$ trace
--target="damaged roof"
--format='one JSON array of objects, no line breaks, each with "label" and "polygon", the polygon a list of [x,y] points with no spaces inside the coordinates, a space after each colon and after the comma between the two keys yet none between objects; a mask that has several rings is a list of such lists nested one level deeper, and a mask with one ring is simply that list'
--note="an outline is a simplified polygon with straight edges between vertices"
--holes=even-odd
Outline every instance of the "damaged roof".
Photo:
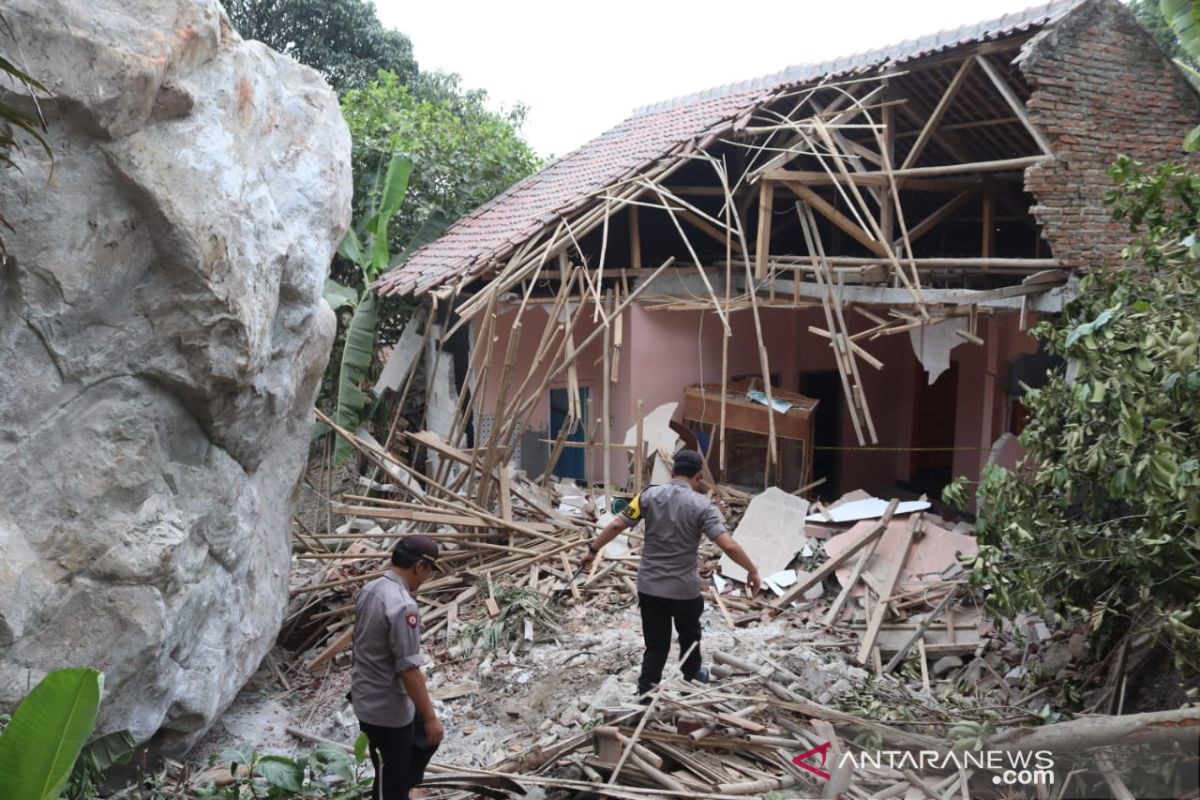
[{"label": "damaged roof", "polygon": [[888,65],[897,65],[969,45],[1035,31],[1052,24],[1087,0],[1057,0],[986,21],[821,63],[793,65],[777,73],[684,96],[637,110],[630,118],[512,187],[457,221],[442,237],[414,253],[404,264],[385,273],[375,285],[381,295],[422,294],[460,275],[476,275],[507,258],[515,249],[549,225],[574,212],[615,183],[642,172],[660,160],[708,143],[763,103],[782,92],[822,80],[843,79]]}]

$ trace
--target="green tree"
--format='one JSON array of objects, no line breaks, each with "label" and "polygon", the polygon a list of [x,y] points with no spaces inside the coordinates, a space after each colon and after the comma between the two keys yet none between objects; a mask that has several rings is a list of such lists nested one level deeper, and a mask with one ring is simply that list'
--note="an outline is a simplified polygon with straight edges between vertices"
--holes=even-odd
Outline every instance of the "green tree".
[{"label": "green tree", "polygon": [[376,15],[375,6],[368,0],[226,0],[225,6],[231,21],[243,38],[257,40],[319,71],[339,94],[349,89],[366,85],[382,70],[393,72],[405,83],[416,81],[419,73],[409,38],[398,31],[384,27]]},{"label": "green tree", "polygon": [[[488,110],[486,91],[463,91],[457,75],[442,73],[423,74],[418,90],[404,84],[397,75],[382,71],[370,85],[344,94],[341,106],[353,138],[352,163],[356,177],[354,212],[359,219],[370,215],[372,181],[368,177],[395,152],[406,153],[414,164],[404,204],[390,228],[390,251],[399,255],[390,266],[401,263],[415,243],[429,241],[428,232],[440,230],[538,169],[543,161],[519,134],[526,112],[521,106],[505,113]],[[379,304],[379,343],[393,344],[411,314],[412,301],[385,297]],[[353,286],[359,270],[341,257],[333,264],[334,279]]]},{"label": "green tree", "polygon": [[1033,417],[1021,437],[1027,454],[1014,473],[995,468],[985,473],[980,486],[979,551],[972,580],[990,586],[989,603],[1007,616],[1026,608],[1055,608],[1088,618],[1102,648],[1129,630],[1155,632],[1175,654],[1177,665],[1186,675],[1200,673],[1200,259],[1200,173],[1188,165],[1164,164],[1149,170],[1123,156],[1110,171],[1119,186],[1108,195],[1116,219],[1125,221],[1136,234],[1123,267],[1096,269],[1081,280],[1079,294],[1057,322],[1040,324],[1033,332],[1071,363],[1066,373],[1054,374],[1043,388],[1025,393]]},{"label": "green tree", "polygon": [[[439,72],[423,79],[421,91],[406,85],[397,74],[384,72],[367,87],[347,92],[341,105],[353,139],[352,163],[355,175],[367,175],[392,152],[405,152],[415,163],[406,202],[391,233],[393,249],[399,251],[401,243],[409,242],[427,216],[438,210],[451,220],[462,216],[539,168],[542,161],[519,133],[527,111],[521,106],[505,113],[488,110],[486,92],[461,90],[458,77]],[[363,211],[367,202],[367,187],[360,181],[355,196],[356,211]]]}]

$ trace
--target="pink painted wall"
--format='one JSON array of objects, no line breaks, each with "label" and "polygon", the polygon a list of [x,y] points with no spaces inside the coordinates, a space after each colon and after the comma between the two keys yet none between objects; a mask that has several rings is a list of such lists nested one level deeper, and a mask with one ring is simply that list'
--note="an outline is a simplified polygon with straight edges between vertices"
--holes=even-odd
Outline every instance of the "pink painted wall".
[{"label": "pink painted wall", "polygon": [[[976,480],[988,457],[988,450],[994,441],[1011,427],[1008,411],[1012,399],[1004,395],[1004,384],[1009,364],[1015,356],[1036,352],[1038,343],[1019,329],[1019,319],[1015,314],[979,319],[979,334],[986,340],[983,346],[965,344],[952,350],[952,359],[959,364],[959,399],[956,423],[956,444],[961,447],[976,447],[982,449],[957,451],[952,474],[966,476],[972,481]],[[1036,324],[1035,315],[1030,315],[1028,326]]]},{"label": "pink painted wall", "polygon": [[[720,382],[723,327],[720,318],[711,311],[650,311],[635,302],[623,315],[624,332],[618,381],[609,385],[612,442],[619,444],[635,422],[637,401],[642,399],[646,413],[665,402],[679,402],[676,419],[682,419],[683,388],[691,383]],[[839,445],[847,449],[839,454],[843,489],[858,487],[884,495],[897,481],[909,478],[917,381],[925,381],[906,333],[859,342],[885,366],[878,371],[859,361],[860,375],[878,438],[877,449],[860,449],[844,396],[839,391],[840,417]],[[1009,361],[1018,354],[1035,351],[1037,345],[1018,329],[1015,314],[979,319],[982,347],[965,343],[952,350],[951,360],[958,365],[955,446],[988,448],[1009,424],[1003,384]],[[770,372],[778,374],[781,388],[797,392],[801,373],[837,369],[827,340],[809,332],[809,327],[826,328],[823,310],[759,309]],[[543,379],[548,364],[535,362],[536,347],[550,318],[542,308],[525,312],[509,396],[532,371],[531,388]],[[730,314],[729,375],[761,375],[753,312],[743,310]],[[600,419],[602,406],[602,337],[598,337],[576,360],[580,383],[591,390],[588,430]],[[493,413],[501,380],[504,355],[516,323],[516,314],[510,309],[499,316],[492,360],[483,391],[485,413]],[[952,471],[975,480],[987,456],[986,449],[956,451]],[[545,392],[526,421],[529,428],[545,431],[549,421],[549,392]],[[627,476],[627,452],[615,448],[610,466],[614,484],[622,485]],[[575,342],[582,342],[595,328],[588,310],[575,332]],[[869,328],[872,323],[853,312],[845,317],[852,333]],[[591,463],[593,480],[599,483],[603,474],[603,452],[597,447]],[[565,371],[548,384],[553,388],[566,387]],[[817,426],[833,416],[818,409]]]},{"label": "pink painted wall", "polygon": [[[713,312],[646,311],[635,305],[632,316],[633,348],[638,367],[631,379],[633,405],[640,396],[648,410],[664,402],[681,402],[675,419],[681,419],[683,388],[690,383],[720,382],[722,326],[720,318]],[[906,336],[893,336],[863,346],[886,365],[880,373],[864,365],[861,376],[881,446],[905,447],[909,444],[914,358]],[[760,309],[760,318],[769,371],[778,375],[780,388],[797,392],[801,373],[837,369],[828,341],[808,332],[809,326],[827,327],[822,310]],[[908,477],[908,456],[902,452],[851,450],[842,454],[842,473],[865,486],[890,486],[897,477]],[[743,309],[730,315],[729,376],[761,375],[757,335],[752,311]],[[849,413],[843,409],[839,439],[845,446],[858,446]],[[856,315],[847,321],[854,333],[872,324]],[[823,416],[818,408],[817,424],[833,415]]]},{"label": "pink painted wall", "polygon": [[[544,306],[527,309],[520,319],[520,333],[508,395],[510,402],[523,382],[528,378],[527,392],[531,392],[540,385],[553,363],[558,337],[547,358],[536,360],[538,346],[548,325],[553,324]],[[622,352],[618,359],[618,381],[608,383],[612,442],[621,442],[627,429],[634,424],[630,406],[631,340],[628,310],[623,316],[624,336]],[[498,315],[490,365],[483,387],[483,413],[494,415],[503,378],[503,365],[510,339],[517,330],[518,315],[513,307]],[[590,402],[586,429],[589,433],[602,417],[604,383],[603,376],[603,335],[600,335],[581,352],[575,362],[580,386],[589,389]],[[567,388],[567,374],[565,370],[550,381],[525,420],[525,428],[547,432],[550,417],[549,389]],[[574,343],[580,344],[601,325],[592,322],[593,304],[586,304],[583,316],[573,332]],[[612,475],[615,483],[623,482],[626,472],[623,451],[613,451],[612,456]],[[603,450],[596,447],[591,464],[593,480],[599,483],[603,476]],[[596,427],[595,441],[604,441],[601,425]],[[477,335],[480,329],[478,320],[471,323]],[[486,346],[487,342],[477,342],[477,347]],[[549,431],[550,438],[558,432]]]}]

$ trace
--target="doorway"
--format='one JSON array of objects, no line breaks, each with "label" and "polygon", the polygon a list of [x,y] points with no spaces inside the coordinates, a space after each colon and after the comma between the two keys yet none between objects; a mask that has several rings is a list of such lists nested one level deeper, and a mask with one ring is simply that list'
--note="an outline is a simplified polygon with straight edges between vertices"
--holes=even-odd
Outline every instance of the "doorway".
[{"label": "doorway", "polygon": [[918,360],[914,367],[916,371],[913,412],[909,486],[915,491],[925,493],[932,497],[940,497],[941,491],[951,481],[954,458],[958,377],[958,363],[954,360],[932,385],[927,384],[927,375]]},{"label": "doorway", "polygon": [[[571,478],[582,481],[587,477],[585,461],[585,447],[566,445],[562,450],[557,461],[550,466],[550,472],[562,478]],[[555,440],[569,414],[569,398],[568,389],[564,387],[550,389],[550,417],[549,438]],[[589,419],[589,388],[580,386],[577,409],[580,417],[568,432],[565,441],[582,444],[585,440],[585,421]],[[554,446],[552,441],[548,446],[552,455]]]},{"label": "doorway", "polygon": [[840,471],[841,461],[838,451],[831,449],[839,444],[841,434],[843,402],[841,380],[837,370],[803,372],[799,376],[799,390],[801,394],[819,401],[816,411],[812,479],[826,478],[825,482],[812,491],[812,496],[824,500],[835,499],[841,495],[840,482]]}]

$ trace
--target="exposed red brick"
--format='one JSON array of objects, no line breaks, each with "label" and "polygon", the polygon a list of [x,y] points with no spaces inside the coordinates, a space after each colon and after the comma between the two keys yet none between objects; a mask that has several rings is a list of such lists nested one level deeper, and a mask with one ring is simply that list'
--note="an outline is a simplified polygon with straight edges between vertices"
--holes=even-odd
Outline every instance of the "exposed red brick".
[{"label": "exposed red brick", "polygon": [[1115,0],[1088,0],[1027,44],[1018,65],[1034,92],[1026,105],[1034,124],[1052,139],[1055,161],[1026,170],[1025,185],[1038,202],[1031,208],[1054,255],[1073,269],[1103,262],[1115,263],[1127,241],[1123,226],[1113,223],[1102,198],[1114,185],[1105,170],[1122,154],[1147,163],[1183,158],[1182,141],[1188,130],[1200,120],[1200,97],[1127,8]]}]

